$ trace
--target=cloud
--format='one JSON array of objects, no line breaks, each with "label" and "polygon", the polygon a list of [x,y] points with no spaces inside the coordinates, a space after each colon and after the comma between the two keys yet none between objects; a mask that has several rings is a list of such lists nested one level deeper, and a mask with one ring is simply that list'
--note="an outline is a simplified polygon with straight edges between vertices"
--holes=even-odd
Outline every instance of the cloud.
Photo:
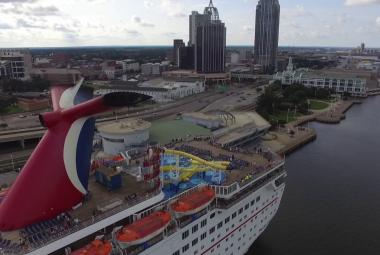
[{"label": "cloud", "polygon": [[169,16],[174,17],[182,18],[188,16],[184,13],[186,13],[185,9],[181,1],[175,0],[160,0],[160,6],[164,11],[164,12],[168,14]]},{"label": "cloud", "polygon": [[38,1],[39,0],[0,0],[0,3],[34,3]]},{"label": "cloud", "polygon": [[133,36],[135,36],[136,37],[141,35],[141,33],[136,30],[126,29],[125,30],[125,31],[128,35]]},{"label": "cloud", "polygon": [[18,19],[17,21],[17,25],[18,27],[27,28],[36,28],[41,29],[45,28],[44,26],[33,24],[23,19]]},{"label": "cloud", "polygon": [[253,26],[247,26],[247,25],[242,28],[246,31],[254,31],[254,30]]},{"label": "cloud", "polygon": [[379,29],[380,28],[380,16],[376,18],[376,25]]},{"label": "cloud", "polygon": [[346,0],[345,3],[345,5],[349,6],[360,5],[376,4],[380,4],[380,0]]},{"label": "cloud", "polygon": [[132,19],[135,23],[143,27],[153,27],[156,25],[149,23],[145,22],[140,18],[142,17],[137,16],[133,16]]},{"label": "cloud", "polygon": [[57,16],[61,15],[60,11],[57,7],[52,5],[48,6],[38,6],[40,5],[34,6],[14,5],[11,6],[13,7],[5,8],[1,10],[3,14],[12,14],[19,15],[23,14],[27,16],[40,16],[38,17],[45,16]]},{"label": "cloud", "polygon": [[144,6],[147,8],[150,8],[154,6],[154,3],[153,2],[149,0],[145,0],[144,2]]},{"label": "cloud", "polygon": [[0,23],[0,30],[7,29],[12,29],[13,27],[8,24],[2,23]]},{"label": "cloud", "polygon": [[54,24],[53,28],[56,32],[57,31],[65,33],[76,33],[76,30],[73,29],[65,25],[61,24]]}]

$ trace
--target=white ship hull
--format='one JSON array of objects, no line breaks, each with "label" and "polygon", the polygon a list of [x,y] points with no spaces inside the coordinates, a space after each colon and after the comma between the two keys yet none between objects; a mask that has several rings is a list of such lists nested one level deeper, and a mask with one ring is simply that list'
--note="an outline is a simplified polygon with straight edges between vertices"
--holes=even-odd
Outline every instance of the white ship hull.
[{"label": "white ship hull", "polygon": [[[216,255],[244,255],[255,241],[266,228],[278,210],[285,187],[284,177],[287,177],[282,164],[246,186],[241,187],[237,184],[229,187],[216,187],[216,199],[210,206],[200,213],[203,216],[190,216],[189,222],[177,222],[175,231],[166,230],[160,235],[154,238],[143,245],[129,251],[119,244],[115,248],[113,254],[134,255]],[[49,254],[60,250],[79,240],[120,220],[135,215],[142,215],[163,206],[167,207],[170,202],[160,203],[164,196],[162,192],[155,196],[137,205],[103,220],[97,223],[35,250],[27,254]],[[223,200],[228,204],[222,204]],[[146,208],[152,208],[145,211]]]},{"label": "white ship hull", "polygon": [[[266,228],[278,210],[285,186],[284,183],[277,188],[273,180],[251,194],[241,201],[230,208],[225,210],[221,209],[215,209],[210,211],[205,215],[178,231],[172,235],[165,238],[160,242],[141,253],[141,255],[162,255],[195,254],[204,255],[208,254],[217,255],[241,255],[245,254],[254,242]],[[188,237],[182,239],[183,233],[189,232]],[[201,222],[207,219],[207,224],[202,227]],[[197,225],[198,230],[193,233],[192,228]],[[215,227],[215,231],[211,234],[209,230]],[[238,213],[241,208],[244,208],[241,214]],[[232,216],[236,211],[236,216],[233,220]],[[218,228],[219,223],[222,222],[222,226]],[[229,222],[225,222],[229,216]],[[261,200],[256,201],[259,196]],[[253,199],[255,203],[251,206]],[[246,210],[244,206],[249,205]],[[215,214],[213,218],[210,217]]]}]

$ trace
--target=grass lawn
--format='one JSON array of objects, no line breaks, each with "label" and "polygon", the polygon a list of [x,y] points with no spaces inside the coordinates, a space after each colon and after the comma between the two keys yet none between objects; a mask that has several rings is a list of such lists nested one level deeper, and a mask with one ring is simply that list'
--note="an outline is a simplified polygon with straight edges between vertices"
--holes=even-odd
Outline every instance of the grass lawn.
[{"label": "grass lawn", "polygon": [[310,109],[313,110],[323,110],[329,107],[329,104],[325,102],[322,101],[310,100]]},{"label": "grass lawn", "polygon": [[22,109],[16,106],[9,106],[5,108],[0,110],[0,114],[12,114],[25,112]]},{"label": "grass lawn", "polygon": [[182,120],[172,120],[168,121],[154,121],[150,130],[150,141],[158,142],[162,144],[166,144],[172,141],[172,139],[179,138],[186,138],[187,135],[200,136],[208,136],[212,134],[210,130],[187,122]]},{"label": "grass lawn", "polygon": [[299,117],[303,115],[297,112],[295,116],[294,111],[290,111],[288,116],[288,112],[286,111],[281,111],[279,112],[275,113],[277,114],[270,115],[270,119],[267,121],[269,121],[273,120],[274,122],[278,121],[286,123],[289,122],[291,122],[297,119],[297,117]]}]

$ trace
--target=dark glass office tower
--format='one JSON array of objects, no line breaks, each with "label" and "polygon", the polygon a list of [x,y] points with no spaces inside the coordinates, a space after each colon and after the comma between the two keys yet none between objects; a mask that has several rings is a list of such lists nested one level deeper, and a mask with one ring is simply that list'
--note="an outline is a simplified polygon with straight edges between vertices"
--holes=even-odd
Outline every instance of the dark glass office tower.
[{"label": "dark glass office tower", "polygon": [[219,73],[224,72],[225,68],[226,37],[226,29],[225,24],[220,21],[218,11],[216,7],[214,7],[211,0],[209,6],[205,8],[202,20],[198,25],[196,30],[195,53],[195,68],[198,73]]},{"label": "dark glass office tower", "polygon": [[280,9],[280,5],[278,0],[260,0],[256,8],[255,40],[255,45],[254,56],[255,64],[258,64],[262,66],[265,73],[272,73],[276,70],[277,64],[277,58],[279,35]]},{"label": "dark glass office tower", "polygon": [[182,39],[175,39],[173,43],[173,59],[177,67],[178,65],[179,67],[179,52],[180,48],[185,47],[185,44]]}]

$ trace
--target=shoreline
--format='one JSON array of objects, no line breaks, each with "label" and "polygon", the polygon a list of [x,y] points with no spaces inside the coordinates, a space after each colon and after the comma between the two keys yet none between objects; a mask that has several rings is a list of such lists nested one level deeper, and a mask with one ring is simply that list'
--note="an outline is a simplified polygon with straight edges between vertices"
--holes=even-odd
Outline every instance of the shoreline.
[{"label": "shoreline", "polygon": [[281,156],[286,156],[292,153],[317,139],[318,135],[315,129],[303,126],[311,122],[315,122],[334,125],[339,124],[346,118],[346,113],[355,105],[362,104],[364,99],[361,100],[353,100],[343,101],[331,106],[327,109],[321,112],[316,112],[309,116],[303,116],[296,120],[285,125],[285,128],[277,128],[275,131],[271,132],[276,138],[273,140],[269,140],[263,141],[266,145]]}]

